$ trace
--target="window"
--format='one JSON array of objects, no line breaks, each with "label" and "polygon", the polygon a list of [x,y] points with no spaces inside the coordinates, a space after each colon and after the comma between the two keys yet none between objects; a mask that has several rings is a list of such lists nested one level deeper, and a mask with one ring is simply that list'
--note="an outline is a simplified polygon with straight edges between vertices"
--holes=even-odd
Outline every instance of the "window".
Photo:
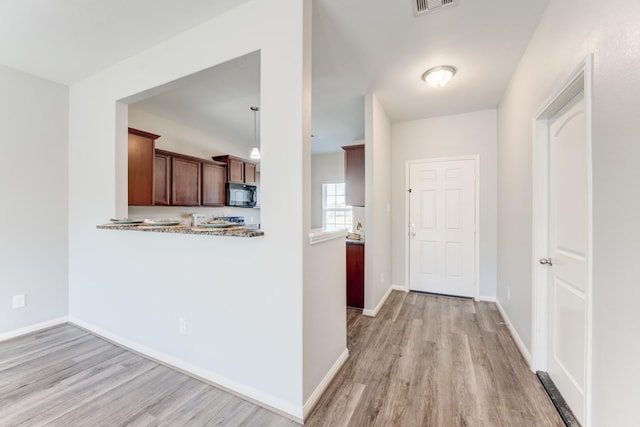
[{"label": "window", "polygon": [[348,227],[351,232],[353,220],[352,207],[346,205],[345,192],[345,182],[333,182],[331,183],[323,183],[322,188],[323,227],[331,228],[332,227]]}]

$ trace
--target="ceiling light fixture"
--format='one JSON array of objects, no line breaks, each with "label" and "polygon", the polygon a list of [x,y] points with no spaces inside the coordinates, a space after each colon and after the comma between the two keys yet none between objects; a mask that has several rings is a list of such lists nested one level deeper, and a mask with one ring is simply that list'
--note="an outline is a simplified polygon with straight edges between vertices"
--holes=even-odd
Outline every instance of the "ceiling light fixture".
[{"label": "ceiling light fixture", "polygon": [[439,66],[432,68],[428,70],[422,75],[422,79],[431,86],[436,88],[441,87],[448,83],[455,74],[456,72],[456,68],[452,66],[447,65],[443,66]]},{"label": "ceiling light fixture", "polygon": [[257,131],[257,112],[259,111],[259,107],[255,106],[250,107],[250,109],[254,114],[254,144],[255,144],[252,148],[250,154],[250,158],[256,160],[260,160],[261,156],[258,146]]}]

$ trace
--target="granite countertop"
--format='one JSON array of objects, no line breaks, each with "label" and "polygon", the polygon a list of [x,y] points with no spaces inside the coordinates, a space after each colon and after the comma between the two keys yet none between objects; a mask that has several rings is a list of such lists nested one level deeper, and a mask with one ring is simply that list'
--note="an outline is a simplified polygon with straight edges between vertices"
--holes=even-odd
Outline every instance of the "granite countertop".
[{"label": "granite countertop", "polygon": [[183,225],[164,227],[160,226],[132,225],[114,224],[109,223],[105,224],[97,225],[96,228],[101,229],[137,231],[163,233],[186,234],[192,234],[216,236],[247,237],[257,237],[264,236],[264,232],[261,230],[248,229],[244,227],[233,227],[226,229],[217,229],[190,227]]},{"label": "granite countertop", "polygon": [[323,228],[318,228],[310,230],[308,237],[311,245],[320,243],[336,239],[341,239],[346,237],[348,230],[346,227],[337,228],[331,227],[325,227]]},{"label": "granite countertop", "polygon": [[365,243],[365,241],[363,240],[351,239],[347,238],[346,241],[347,244],[357,244],[364,245]]}]

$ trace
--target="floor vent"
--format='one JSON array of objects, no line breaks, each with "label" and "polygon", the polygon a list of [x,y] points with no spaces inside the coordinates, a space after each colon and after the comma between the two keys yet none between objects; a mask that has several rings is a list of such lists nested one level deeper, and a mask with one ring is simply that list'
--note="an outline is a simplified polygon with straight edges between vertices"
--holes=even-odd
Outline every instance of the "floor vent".
[{"label": "floor vent", "polygon": [[574,415],[547,372],[540,371],[536,371],[536,373],[545,390],[556,408],[557,411],[566,427],[581,427],[577,419]]},{"label": "floor vent", "polygon": [[459,4],[459,0],[414,0],[416,7],[416,13],[419,15],[439,11],[448,7],[453,6]]}]

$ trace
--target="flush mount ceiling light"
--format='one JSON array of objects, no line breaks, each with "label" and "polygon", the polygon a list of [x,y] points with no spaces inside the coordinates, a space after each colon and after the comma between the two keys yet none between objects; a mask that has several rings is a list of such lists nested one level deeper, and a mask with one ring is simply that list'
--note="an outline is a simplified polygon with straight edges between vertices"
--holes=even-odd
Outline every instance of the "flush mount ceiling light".
[{"label": "flush mount ceiling light", "polygon": [[447,65],[443,66],[439,66],[432,68],[428,70],[422,75],[422,79],[431,86],[436,88],[441,87],[448,83],[455,74],[456,72],[456,68],[452,66]]},{"label": "flush mount ceiling light", "polygon": [[250,158],[256,160],[260,160],[261,156],[258,146],[257,133],[257,112],[259,111],[259,107],[255,106],[251,106],[249,110],[253,111],[254,117],[254,144],[255,144],[252,148],[250,154]]}]

